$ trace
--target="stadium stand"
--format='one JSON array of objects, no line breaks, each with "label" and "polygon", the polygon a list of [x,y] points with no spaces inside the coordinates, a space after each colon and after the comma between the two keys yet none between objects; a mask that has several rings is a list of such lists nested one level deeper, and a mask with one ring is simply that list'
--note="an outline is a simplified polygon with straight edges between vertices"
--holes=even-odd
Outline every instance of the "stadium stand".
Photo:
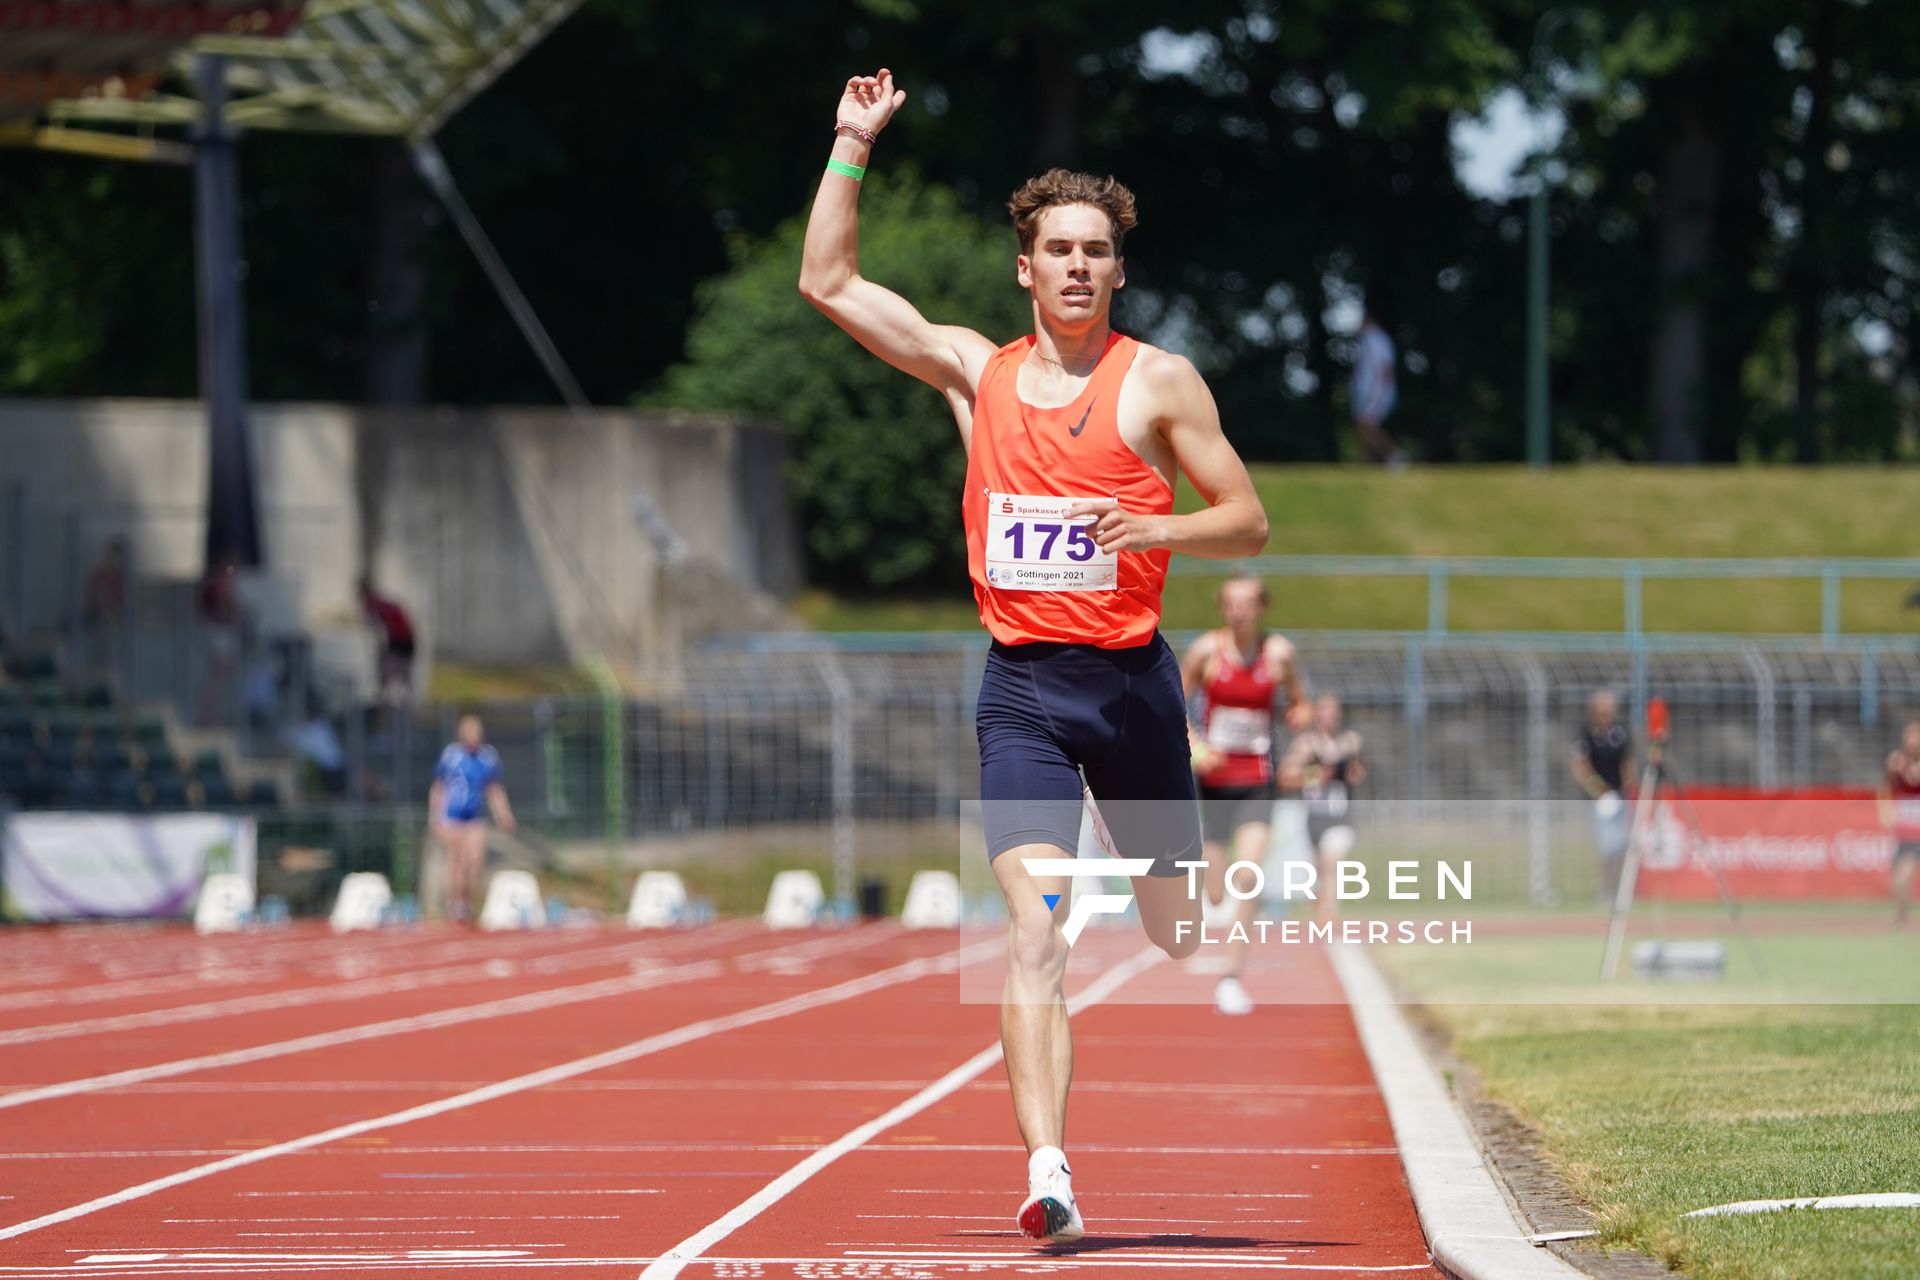
[{"label": "stadium stand", "polygon": [[236,787],[220,750],[201,746],[184,769],[163,719],[119,704],[109,685],[95,683],[77,686],[67,680],[54,653],[10,650],[0,653],[0,767],[0,803],[23,809],[107,810],[132,812],[246,808],[265,811],[281,807],[280,789],[269,779],[255,779],[242,794]]}]

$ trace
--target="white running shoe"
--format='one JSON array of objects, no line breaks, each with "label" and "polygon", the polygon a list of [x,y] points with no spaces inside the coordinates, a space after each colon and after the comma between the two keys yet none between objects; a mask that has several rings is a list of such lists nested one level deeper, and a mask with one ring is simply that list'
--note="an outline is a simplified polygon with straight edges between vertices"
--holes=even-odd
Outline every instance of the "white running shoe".
[{"label": "white running shoe", "polygon": [[1245,1016],[1253,1011],[1254,1005],[1238,978],[1230,975],[1220,979],[1215,989],[1215,1000],[1217,1012],[1229,1016]]},{"label": "white running shoe", "polygon": [[1033,1239],[1059,1243],[1076,1241],[1084,1235],[1085,1229],[1071,1187],[1071,1172],[1063,1152],[1053,1147],[1044,1147],[1031,1154],[1029,1165],[1030,1194],[1019,1211],[1018,1224],[1023,1235]]}]

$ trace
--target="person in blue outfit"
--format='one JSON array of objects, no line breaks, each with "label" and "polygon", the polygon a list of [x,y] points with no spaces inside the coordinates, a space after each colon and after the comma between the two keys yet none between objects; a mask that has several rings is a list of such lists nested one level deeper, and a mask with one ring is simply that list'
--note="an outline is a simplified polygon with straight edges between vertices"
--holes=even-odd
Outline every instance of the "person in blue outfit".
[{"label": "person in blue outfit", "polygon": [[473,894],[478,882],[485,857],[485,821],[488,816],[503,830],[511,832],[517,827],[502,780],[498,753],[484,742],[483,726],[478,716],[469,714],[460,719],[456,741],[447,746],[438,760],[428,800],[432,832],[446,850],[447,868],[445,883],[447,917],[456,921],[468,920]]}]

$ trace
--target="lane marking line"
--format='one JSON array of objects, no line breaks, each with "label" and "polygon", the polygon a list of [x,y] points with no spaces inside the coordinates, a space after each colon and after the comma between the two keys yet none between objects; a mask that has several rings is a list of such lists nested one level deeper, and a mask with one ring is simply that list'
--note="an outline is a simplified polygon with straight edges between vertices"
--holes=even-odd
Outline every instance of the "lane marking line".
[{"label": "lane marking line", "polygon": [[[24,1044],[185,1023],[234,1015],[354,1000],[457,984],[523,976],[526,971],[551,972],[601,963],[616,964],[624,960],[645,960],[673,939],[654,938],[553,953],[534,960],[510,960],[511,971],[502,973],[499,958],[434,969],[416,970],[257,993],[183,1005],[0,1030],[0,1045]],[[565,961],[559,966],[540,966],[542,961]]]},{"label": "lane marking line", "polygon": [[[532,1012],[722,975],[728,971],[728,961],[743,957],[712,957],[626,975],[381,1021],[244,1048],[0,1093],[0,1110],[160,1079],[424,1030],[432,1030],[521,1013]],[[882,940],[878,937],[852,944],[853,949]]]},{"label": "lane marking line", "polygon": [[553,1082],[623,1064],[711,1036],[844,1001],[938,973],[955,972],[972,955],[983,956],[1004,946],[995,940],[958,953],[917,958],[897,966],[728,1015],[698,1021],[606,1051],[500,1081],[481,1088],[395,1112],[346,1124],[185,1169],[0,1229],[0,1240],[11,1239],[225,1172],[376,1131],[389,1129],[528,1091]]},{"label": "lane marking line", "polygon": [[[641,1280],[671,1280],[706,1250],[767,1210],[817,1173],[886,1130],[934,1105],[1001,1060],[1003,1048],[997,1043],[975,1055],[886,1112],[858,1126],[826,1146],[821,1147],[715,1221],[678,1244],[641,1272]],[[1164,954],[1155,946],[1140,951],[1102,975],[1066,1002],[1069,1016],[1096,1004],[1135,976],[1156,964]],[[920,1154],[930,1148],[917,1144],[911,1149]]]}]

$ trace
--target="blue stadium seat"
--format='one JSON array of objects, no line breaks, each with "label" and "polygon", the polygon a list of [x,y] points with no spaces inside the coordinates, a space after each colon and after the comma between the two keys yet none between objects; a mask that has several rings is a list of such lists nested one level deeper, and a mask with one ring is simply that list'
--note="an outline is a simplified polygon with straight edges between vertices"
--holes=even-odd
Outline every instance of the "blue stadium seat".
[{"label": "blue stadium seat", "polygon": [[88,748],[87,757],[95,769],[107,776],[131,772],[131,758],[124,744],[113,738],[103,739],[95,737]]},{"label": "blue stadium seat", "polygon": [[184,809],[189,807],[189,797],[185,778],[177,772],[168,772],[149,779],[152,808],[158,809]]},{"label": "blue stadium seat", "polygon": [[246,794],[246,803],[249,807],[260,808],[277,808],[280,804],[280,796],[278,786],[270,779],[257,779],[248,786]]},{"label": "blue stadium seat", "polygon": [[65,776],[62,801],[66,807],[79,810],[100,809],[108,804],[109,792],[101,775],[90,770],[77,770]]},{"label": "blue stadium seat", "polygon": [[130,773],[122,773],[110,778],[108,784],[108,797],[112,808],[131,811],[142,809],[147,805],[140,778]]},{"label": "blue stadium seat", "polygon": [[202,807],[213,809],[233,808],[236,804],[237,798],[231,785],[222,774],[210,774],[199,777],[198,782],[200,790]]}]

